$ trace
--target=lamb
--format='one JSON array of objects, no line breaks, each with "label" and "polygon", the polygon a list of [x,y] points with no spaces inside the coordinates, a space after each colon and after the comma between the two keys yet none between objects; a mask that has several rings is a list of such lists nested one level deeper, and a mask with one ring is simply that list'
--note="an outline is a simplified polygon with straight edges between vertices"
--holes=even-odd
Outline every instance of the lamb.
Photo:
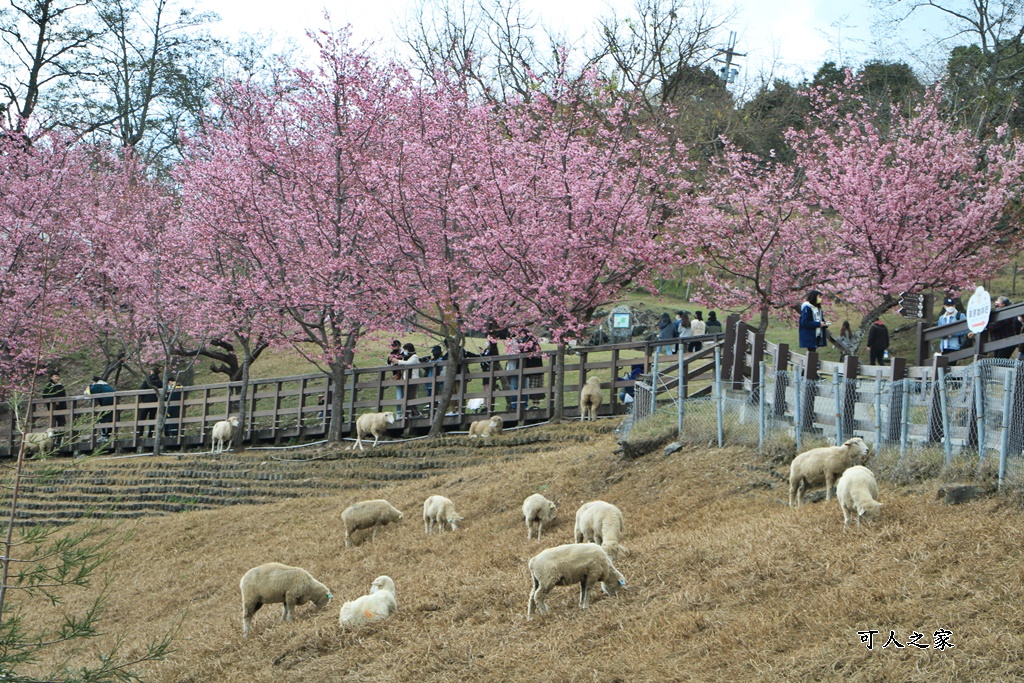
[{"label": "lamb", "polygon": [[354,600],[345,602],[340,611],[339,623],[342,628],[353,628],[373,622],[383,620],[397,609],[395,586],[393,580],[388,576],[384,575],[376,578],[371,585],[370,593]]},{"label": "lamb", "polygon": [[42,454],[52,453],[54,446],[54,439],[57,433],[52,427],[44,432],[31,432],[23,434],[24,453],[28,455],[33,452],[38,452]]},{"label": "lamb", "polygon": [[239,425],[239,420],[238,416],[232,416],[227,420],[220,421],[214,424],[211,435],[211,449],[213,453],[220,453],[226,450],[226,447],[232,443],[236,431]]},{"label": "lamb", "polygon": [[327,587],[312,577],[310,573],[303,569],[274,562],[261,565],[246,572],[240,582],[243,610],[243,635],[247,637],[251,629],[253,616],[264,604],[283,603],[282,622],[291,620],[294,606],[311,602],[318,608],[324,607],[333,596]]},{"label": "lamb", "polygon": [[837,483],[837,498],[844,517],[844,532],[847,527],[849,518],[854,516],[859,527],[862,517],[869,525],[878,515],[882,504],[877,502],[878,494],[877,482],[871,470],[866,467],[858,465],[846,469]]},{"label": "lamb", "polygon": [[793,460],[790,470],[789,505],[793,507],[794,494],[796,494],[797,507],[801,506],[804,488],[826,484],[826,500],[830,500],[833,483],[845,470],[855,464],[856,459],[866,460],[869,450],[861,437],[855,437],[848,440],[841,446],[815,448],[800,454]]},{"label": "lamb", "polygon": [[363,451],[362,440],[363,436],[367,434],[372,434],[375,438],[373,445],[374,449],[378,443],[379,439],[385,432],[388,425],[394,424],[395,420],[395,415],[390,412],[382,412],[378,413],[367,413],[360,416],[356,422],[356,430],[357,436],[355,444],[348,449],[352,450],[356,447]]},{"label": "lamb", "polygon": [[589,415],[589,420],[595,420],[603,398],[601,388],[601,381],[596,377],[590,377],[582,389],[580,395],[580,406],[581,420],[587,420]]},{"label": "lamb", "polygon": [[601,581],[603,591],[612,596],[626,584],[624,576],[617,570],[604,550],[597,544],[589,543],[584,544],[567,544],[548,549],[533,557],[528,564],[532,581],[532,588],[529,598],[527,615],[530,619],[535,611],[542,614],[547,612],[545,598],[552,588],[556,586],[580,584],[580,609],[587,609],[591,587]]},{"label": "lamb", "polygon": [[400,522],[404,517],[403,513],[398,510],[385,500],[371,500],[354,503],[343,512],[342,517],[346,528],[345,539],[345,547],[352,547],[351,537],[353,533],[359,530],[372,528],[372,539],[374,542],[377,528],[393,522]]},{"label": "lamb", "polygon": [[469,433],[469,437],[488,437],[495,436],[502,433],[503,427],[503,417],[496,415],[486,420],[475,421],[470,424]]},{"label": "lamb", "polygon": [[528,533],[527,539],[531,540],[532,528],[533,522],[537,522],[537,540],[541,540],[541,535],[543,523],[553,521],[556,515],[557,505],[540,494],[533,494],[525,499],[523,505],[523,513],[527,527]]},{"label": "lamb", "polygon": [[592,501],[581,506],[576,513],[575,532],[575,543],[592,542],[599,544],[614,562],[617,558],[620,539],[623,528],[623,514],[615,505],[602,501]]},{"label": "lamb", "polygon": [[457,522],[463,519],[455,510],[454,505],[451,500],[442,496],[434,495],[427,498],[423,507],[423,516],[426,534],[431,535],[434,523],[439,525],[440,532],[443,533],[445,523],[450,524],[453,532],[457,530]]}]

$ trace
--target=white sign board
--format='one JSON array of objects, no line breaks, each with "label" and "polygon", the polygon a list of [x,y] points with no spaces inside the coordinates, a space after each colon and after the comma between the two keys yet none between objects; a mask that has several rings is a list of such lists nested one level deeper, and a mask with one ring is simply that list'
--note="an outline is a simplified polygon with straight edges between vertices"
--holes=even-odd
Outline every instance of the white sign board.
[{"label": "white sign board", "polygon": [[987,326],[992,308],[990,295],[982,286],[978,286],[973,294],[968,301],[966,314],[968,329],[975,334],[981,333]]}]

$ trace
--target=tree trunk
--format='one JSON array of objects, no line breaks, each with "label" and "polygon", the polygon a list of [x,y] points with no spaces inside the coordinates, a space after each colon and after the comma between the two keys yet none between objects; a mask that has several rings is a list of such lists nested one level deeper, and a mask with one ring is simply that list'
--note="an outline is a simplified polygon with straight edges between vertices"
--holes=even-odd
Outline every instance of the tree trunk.
[{"label": "tree trunk", "polygon": [[560,342],[557,347],[555,365],[553,396],[553,402],[551,422],[556,424],[562,422],[564,418],[565,392],[565,364],[566,350],[564,342]]},{"label": "tree trunk", "polygon": [[[254,359],[250,351],[248,344],[240,340],[243,350],[243,361],[241,367],[241,384],[239,398],[239,419],[238,428],[235,432],[231,449],[235,452],[242,452],[248,420],[248,408],[247,403],[250,380],[250,370],[251,364]],[[230,404],[230,389],[229,391],[229,406]]]},{"label": "tree trunk", "polygon": [[346,365],[344,361],[335,361],[330,363],[332,392],[331,409],[331,417],[328,430],[328,441],[332,443],[340,443],[342,439],[344,416],[345,372]]},{"label": "tree trunk", "polygon": [[444,381],[444,387],[439,398],[439,406],[435,413],[428,435],[429,438],[435,438],[444,435],[444,419],[447,407],[451,401],[459,375],[462,359],[462,346],[464,339],[459,333],[454,340],[448,338],[449,357],[445,366]]}]

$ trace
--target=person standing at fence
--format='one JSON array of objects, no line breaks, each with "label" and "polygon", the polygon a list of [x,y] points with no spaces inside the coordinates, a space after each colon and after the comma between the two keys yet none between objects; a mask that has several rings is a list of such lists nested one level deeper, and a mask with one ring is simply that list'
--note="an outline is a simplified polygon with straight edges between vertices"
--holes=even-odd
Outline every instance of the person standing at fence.
[{"label": "person standing at fence", "polygon": [[[691,327],[692,337],[699,337],[706,334],[706,324],[703,320],[701,311],[696,311],[693,319],[691,322]],[[691,352],[701,351],[703,343],[699,341],[689,342],[687,350]]]},{"label": "person standing at fence", "polygon": [[874,322],[869,329],[867,340],[867,346],[869,350],[869,364],[874,365],[885,365],[885,353],[889,345],[889,332],[884,322],[879,319]]},{"label": "person standing at fence", "polygon": [[[543,368],[543,359],[541,355],[541,347],[536,337],[526,328],[522,328],[517,337],[517,346],[520,354],[528,354],[523,361],[523,369]],[[525,376],[525,387],[529,389],[541,388],[545,385],[543,373],[535,373]],[[530,392],[525,392],[524,400],[530,401],[529,410],[541,410],[540,401],[544,393]]]},{"label": "person standing at fence", "polygon": [[[420,364],[420,360],[412,343],[407,343],[402,347],[404,358],[394,361],[399,365],[411,365],[415,366]],[[405,371],[407,379],[419,379],[421,375],[419,367],[414,367]],[[416,398],[416,390],[418,385],[410,384],[406,400],[411,400]],[[415,418],[420,416],[417,410],[409,410],[409,417]],[[402,407],[401,404],[398,408],[397,418],[402,420]]]},{"label": "person standing at fence", "polygon": [[166,390],[167,394],[165,399],[166,403],[166,416],[164,428],[164,435],[170,437],[177,437],[179,433],[182,405],[181,406],[182,396],[181,386],[178,382],[176,377],[172,377],[168,381]]},{"label": "person standing at fence", "polygon": [[[158,366],[154,366],[149,374],[140,385],[139,390],[148,392],[139,396],[139,421],[155,420],[157,416],[157,409],[155,405],[158,401],[157,392],[163,385],[161,377],[162,369]],[[137,437],[142,438],[146,428],[143,424],[137,428]],[[156,424],[151,423],[148,427],[148,436],[152,438]]]},{"label": "person standing at fence", "polygon": [[[66,398],[66,393],[65,387],[61,382],[59,373],[53,372],[42,391],[42,398],[47,399]],[[66,410],[67,405],[65,401],[52,401],[49,405],[51,414],[55,411],[61,411]],[[66,420],[64,415],[53,415],[52,420],[52,426],[57,428],[66,426]]]},{"label": "person standing at fence", "polygon": [[715,311],[709,311],[706,323],[706,334],[718,334],[722,333],[723,329],[721,322],[717,318]]},{"label": "person standing at fence", "polygon": [[[658,323],[659,333],[658,337],[659,341],[664,341],[678,338],[678,328],[671,320],[668,313],[664,312],[661,316]],[[662,353],[671,354],[673,349],[673,345],[664,345],[659,346],[658,353]]]},{"label": "person standing at fence", "polygon": [[[989,337],[990,341],[995,341],[1005,339],[1020,334],[1021,330],[1021,323],[1018,316],[1012,318],[992,323],[988,327]],[[1017,346],[1009,346],[997,350],[993,352],[993,358],[1009,359]],[[1010,299],[1005,296],[999,296],[992,304],[993,312],[1011,305]]]},{"label": "person standing at fence", "polygon": [[688,311],[678,311],[676,317],[675,325],[680,342],[676,349],[677,354],[681,350],[686,351],[689,344],[688,339],[693,336],[692,320]]},{"label": "person standing at fence", "polygon": [[[111,406],[115,403],[113,397],[104,395],[115,392],[115,389],[112,387],[98,375],[94,375],[91,383],[85,391],[85,395],[93,398],[95,404],[102,406]],[[103,411],[98,414],[98,424],[109,424],[113,422],[113,411]],[[101,427],[99,441],[104,442],[108,441],[113,430],[109,427]]]},{"label": "person standing at fence", "polygon": [[[950,297],[945,297],[943,304],[943,312],[938,319],[937,326],[949,325],[960,321],[965,320],[966,316],[957,309],[955,300]],[[944,355],[961,350],[966,334],[944,336],[940,341],[939,350],[939,355]],[[951,364],[955,364],[954,360]]]},{"label": "person standing at fence", "polygon": [[822,310],[822,293],[817,290],[811,290],[800,307],[799,332],[799,347],[811,351],[826,345],[826,331],[828,324],[824,318]]}]

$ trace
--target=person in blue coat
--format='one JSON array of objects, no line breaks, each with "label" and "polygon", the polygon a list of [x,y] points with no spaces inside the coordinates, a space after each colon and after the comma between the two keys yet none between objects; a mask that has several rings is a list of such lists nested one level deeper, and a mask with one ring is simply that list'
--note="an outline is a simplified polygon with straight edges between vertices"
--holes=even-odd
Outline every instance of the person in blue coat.
[{"label": "person in blue coat", "polygon": [[822,302],[822,293],[817,290],[810,290],[800,309],[799,330],[799,347],[811,351],[821,347],[826,346],[827,340],[826,332],[828,325],[824,318],[821,306]]}]

